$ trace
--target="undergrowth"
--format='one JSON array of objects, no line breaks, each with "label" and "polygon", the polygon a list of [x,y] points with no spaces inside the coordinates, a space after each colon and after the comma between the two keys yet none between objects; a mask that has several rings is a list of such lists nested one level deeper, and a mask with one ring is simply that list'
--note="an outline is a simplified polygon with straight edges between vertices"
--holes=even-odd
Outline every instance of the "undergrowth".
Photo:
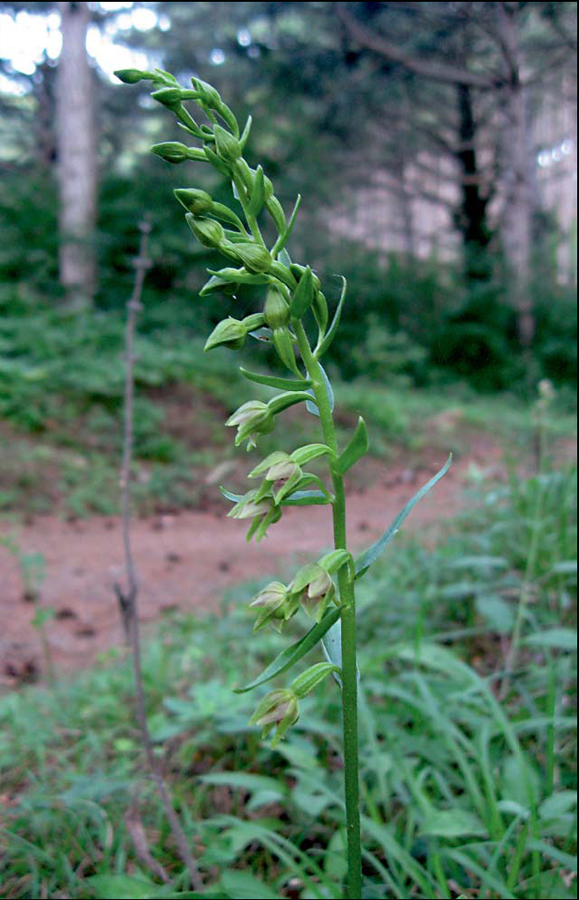
[{"label": "undergrowth", "polygon": [[[11,304],[0,318],[0,511],[27,513],[58,512],[66,515],[115,514],[118,508],[118,463],[121,441],[124,321],[115,311],[81,314],[23,303]],[[137,512],[144,514],[197,506],[204,493],[204,480],[208,472],[231,459],[231,452],[222,423],[225,414],[233,411],[244,397],[242,378],[229,365],[228,350],[204,355],[195,332],[196,303],[191,302],[181,323],[176,315],[184,306],[170,303],[164,308],[145,309],[137,343],[136,379],[137,385],[134,499]],[[339,429],[350,430],[357,410],[377,425],[371,453],[389,459],[402,451],[437,446],[459,453],[469,448],[465,435],[470,429],[488,433],[509,443],[515,453],[528,452],[533,429],[529,408],[520,398],[497,395],[485,397],[458,383],[441,389],[412,389],[403,375],[393,377],[390,372],[388,389],[377,378],[336,383]],[[568,437],[575,432],[572,403],[564,394],[549,412],[545,426],[552,437]],[[295,439],[308,439],[300,417],[278,423]],[[267,400],[272,391],[256,386],[256,397]]]},{"label": "undergrowth", "polygon": [[[576,472],[545,470],[539,476],[497,487],[448,527],[448,534],[435,547],[404,538],[363,583],[360,593],[360,633],[362,685],[362,771],[364,802],[364,896],[371,898],[569,898],[575,896],[576,802],[575,680],[576,670]],[[220,898],[336,898],[344,867],[338,703],[330,686],[305,702],[302,716],[286,740],[273,752],[246,723],[255,701],[230,692],[256,668],[245,652],[252,624],[243,606],[259,585],[251,584],[224,599],[235,609],[224,618],[199,619],[182,615],[167,619],[147,647],[145,673],[151,730],[196,855],[213,888],[204,896]],[[102,666],[52,690],[35,687],[5,696],[0,702],[0,753],[3,800],[0,877],[7,900],[42,897],[116,898],[198,896],[179,889],[180,862],[152,787],[142,776],[142,759],[130,708],[132,689],[129,665],[113,653]],[[520,649],[511,678],[504,675],[522,596],[531,597],[524,610]],[[143,859],[143,846],[165,867],[175,885],[170,892],[151,876]],[[261,632],[255,648],[264,662],[281,646],[279,636]]]}]

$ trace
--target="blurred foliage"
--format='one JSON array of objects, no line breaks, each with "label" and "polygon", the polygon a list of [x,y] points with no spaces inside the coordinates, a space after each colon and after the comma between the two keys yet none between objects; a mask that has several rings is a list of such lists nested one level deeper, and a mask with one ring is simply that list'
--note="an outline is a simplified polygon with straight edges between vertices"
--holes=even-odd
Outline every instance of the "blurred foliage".
[{"label": "blurred foliage", "polygon": [[[541,475],[484,492],[456,522],[447,524],[443,540],[401,539],[395,551],[360,582],[361,757],[364,806],[365,898],[444,897],[573,898],[576,842],[576,631],[576,471],[543,468]],[[255,654],[245,652],[254,619],[244,607],[259,586],[252,583],[225,598],[226,615],[198,619],[182,612],[170,616],[147,648],[144,669],[149,725],[189,838],[210,887],[208,898],[339,898],[344,865],[338,690],[331,681],[304,703],[300,720],[274,752],[246,725],[256,700],[230,690],[249,679],[280,647],[280,636],[266,631],[252,638]],[[66,896],[96,898],[189,896],[182,869],[152,785],[142,779],[143,762],[133,723],[132,677],[129,664],[111,650],[102,666],[49,689],[35,686],[0,698],[0,771],[6,803],[0,872],[5,900]],[[501,686],[505,652],[522,595],[531,587],[533,599],[524,619],[522,651],[515,674]],[[129,833],[139,827],[149,853],[169,872],[170,886],[154,883]],[[531,552],[538,534],[541,553]]]}]

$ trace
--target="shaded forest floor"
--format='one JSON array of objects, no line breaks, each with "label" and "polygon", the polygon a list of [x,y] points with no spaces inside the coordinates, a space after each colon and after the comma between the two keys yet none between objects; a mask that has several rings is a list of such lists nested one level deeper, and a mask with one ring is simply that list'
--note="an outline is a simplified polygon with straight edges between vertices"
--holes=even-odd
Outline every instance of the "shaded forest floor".
[{"label": "shaded forest floor", "polygon": [[[0,617],[4,624],[0,642],[0,685],[7,687],[44,678],[49,664],[60,674],[85,668],[122,647],[122,631],[113,584],[123,582],[123,558],[120,521],[114,516],[70,517],[28,514],[18,525],[8,519],[0,523],[0,537],[8,537],[12,549],[0,546]],[[217,483],[225,475],[228,482],[239,483],[248,462],[225,462],[205,474],[205,498],[198,509],[178,509],[133,520],[132,536],[141,585],[140,604],[142,622],[151,624],[174,611],[215,611],[236,600],[233,586],[282,574],[293,564],[310,558],[312,551],[331,544],[331,531],[327,508],[287,509],[282,520],[259,546],[246,544],[244,525],[226,517],[227,506],[218,499]],[[446,454],[438,444],[461,445],[449,473],[414,511],[407,525],[410,530],[424,529],[426,537],[463,507],[470,487],[505,480],[514,469],[508,461],[515,447],[479,431],[463,430],[458,441],[452,411],[436,422],[436,431],[448,432],[448,441],[432,440],[417,450],[401,449],[389,463],[374,456],[361,465],[349,485],[349,537],[355,550],[372,542],[416,491],[443,464]],[[576,442],[568,438],[554,444],[554,455],[562,462],[576,457]],[[533,470],[532,446],[518,454],[517,471]]]}]

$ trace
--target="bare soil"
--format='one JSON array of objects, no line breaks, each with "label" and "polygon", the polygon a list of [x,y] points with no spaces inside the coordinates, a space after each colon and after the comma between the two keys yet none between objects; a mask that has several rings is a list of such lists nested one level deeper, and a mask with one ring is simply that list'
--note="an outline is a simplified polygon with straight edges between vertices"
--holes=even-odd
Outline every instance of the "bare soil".
[{"label": "bare soil", "polygon": [[[170,610],[201,613],[220,611],[226,591],[240,583],[286,573],[292,565],[306,561],[332,543],[331,518],[327,506],[285,510],[283,518],[260,545],[246,544],[244,524],[226,517],[226,504],[204,511],[188,511],[132,521],[132,541],[140,582],[139,606],[142,623],[153,623]],[[123,637],[113,584],[123,584],[124,562],[120,520],[101,517],[72,521],[50,516],[37,516],[18,529],[17,540],[22,553],[42,553],[46,571],[37,603],[56,614],[44,627],[50,653],[58,675],[88,668],[106,651],[122,645]],[[349,490],[349,538],[352,549],[361,549],[376,539],[413,494],[444,462],[444,454],[435,450],[422,452],[420,464],[403,459],[390,466],[370,460],[364,473]],[[43,678],[45,665],[40,632],[32,623],[38,606],[26,590],[17,560],[4,547],[0,549],[0,686],[9,687]],[[500,479],[504,474],[501,447],[480,436],[468,452],[456,460],[449,473],[411,514],[406,527],[412,531],[446,521],[460,509],[467,472],[473,463]],[[11,528],[5,523],[0,529],[9,534]]]}]

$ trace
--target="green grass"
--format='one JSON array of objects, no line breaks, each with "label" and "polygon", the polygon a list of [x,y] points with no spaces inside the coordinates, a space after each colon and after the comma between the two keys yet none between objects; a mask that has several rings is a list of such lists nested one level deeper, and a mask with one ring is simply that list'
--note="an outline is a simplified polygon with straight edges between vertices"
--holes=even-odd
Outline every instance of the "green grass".
[{"label": "green grass", "polygon": [[[440,534],[436,547],[405,538],[359,583],[362,705],[362,762],[365,898],[565,898],[574,896],[576,755],[575,724],[576,472],[547,470],[537,477],[493,490]],[[274,753],[246,723],[257,699],[231,693],[231,688],[252,677],[287,640],[271,632],[251,638],[251,618],[243,606],[257,586],[248,584],[225,598],[232,606],[223,617],[198,620],[187,617],[167,619],[147,646],[145,673],[150,726],[194,850],[213,897],[339,897],[344,867],[338,689],[331,682],[306,703],[299,723]],[[52,690],[33,687],[4,697],[0,703],[0,761],[5,809],[2,820],[0,878],[5,898],[191,896],[153,789],[145,774],[133,718],[130,667],[115,655],[102,666]],[[171,888],[157,885],[136,853],[125,820],[133,797],[133,819],[143,825],[149,851],[169,872]],[[522,596],[526,596],[520,650],[512,677],[504,680],[506,657]]]}]

